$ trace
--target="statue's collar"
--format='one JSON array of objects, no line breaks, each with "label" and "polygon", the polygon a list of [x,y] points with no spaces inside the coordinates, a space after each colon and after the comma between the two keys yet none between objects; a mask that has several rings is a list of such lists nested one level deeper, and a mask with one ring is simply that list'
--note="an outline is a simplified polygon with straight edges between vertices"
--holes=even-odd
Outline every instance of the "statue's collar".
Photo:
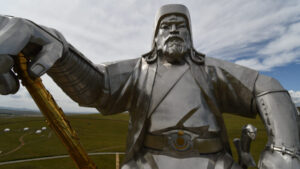
[{"label": "statue's collar", "polygon": [[[192,49],[189,55],[190,60],[191,60],[195,63],[199,65],[203,65],[205,62],[205,54],[203,54],[199,52],[198,52],[194,49]],[[149,52],[141,56],[145,59],[148,64],[151,64],[157,61],[157,60],[159,53],[156,49],[154,49]]]}]

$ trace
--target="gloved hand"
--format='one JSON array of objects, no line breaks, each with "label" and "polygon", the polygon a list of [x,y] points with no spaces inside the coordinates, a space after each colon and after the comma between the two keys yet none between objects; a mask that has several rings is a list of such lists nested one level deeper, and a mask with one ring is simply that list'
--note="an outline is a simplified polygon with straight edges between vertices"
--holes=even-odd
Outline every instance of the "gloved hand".
[{"label": "gloved hand", "polygon": [[28,67],[28,72],[33,78],[38,77],[44,74],[48,69],[52,67],[57,60],[62,57],[64,51],[65,41],[59,33],[52,29],[45,28],[37,25],[30,21],[25,19],[7,16],[0,15],[0,94],[5,95],[14,93],[18,91],[19,85],[18,79],[12,69],[15,63],[14,61],[17,55],[21,52],[25,54],[25,56],[30,56],[30,59]]}]

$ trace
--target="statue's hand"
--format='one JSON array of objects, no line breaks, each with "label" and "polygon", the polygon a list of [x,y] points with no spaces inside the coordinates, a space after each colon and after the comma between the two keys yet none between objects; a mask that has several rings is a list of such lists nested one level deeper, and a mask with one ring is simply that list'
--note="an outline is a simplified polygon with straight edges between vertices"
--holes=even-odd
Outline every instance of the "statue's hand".
[{"label": "statue's hand", "polygon": [[300,167],[300,161],[299,157],[293,157],[290,155],[286,154],[282,154],[281,152],[269,150],[264,150],[262,154],[261,155],[260,160],[258,166],[259,169],[299,169]]},{"label": "statue's hand", "polygon": [[19,87],[19,83],[12,69],[14,62],[14,58],[21,52],[30,57],[29,67],[28,72],[33,77],[38,77],[44,74],[49,68],[53,66],[56,61],[62,56],[64,48],[62,43],[55,35],[50,33],[41,27],[28,20],[20,18],[6,16],[0,15],[0,94],[11,94],[17,92]]}]

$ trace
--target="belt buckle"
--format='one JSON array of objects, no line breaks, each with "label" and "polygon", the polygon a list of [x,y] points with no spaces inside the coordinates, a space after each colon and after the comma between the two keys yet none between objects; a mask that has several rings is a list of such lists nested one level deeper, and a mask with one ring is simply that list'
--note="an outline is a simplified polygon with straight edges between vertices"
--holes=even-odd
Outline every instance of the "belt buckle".
[{"label": "belt buckle", "polygon": [[171,133],[168,136],[168,143],[171,148],[176,151],[182,152],[190,150],[193,146],[193,143],[190,135],[186,133],[185,134],[183,130],[178,130],[177,132]]}]

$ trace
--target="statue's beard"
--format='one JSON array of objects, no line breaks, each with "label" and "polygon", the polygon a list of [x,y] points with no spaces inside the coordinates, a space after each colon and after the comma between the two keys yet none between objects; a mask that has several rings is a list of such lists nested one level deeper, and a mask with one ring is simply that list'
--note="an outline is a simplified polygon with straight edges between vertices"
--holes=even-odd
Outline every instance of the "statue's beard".
[{"label": "statue's beard", "polygon": [[162,49],[162,51],[163,55],[168,62],[173,63],[177,62],[181,62],[188,49],[187,50],[187,46],[184,42],[184,41],[179,38],[172,38],[169,40],[167,40]]}]

